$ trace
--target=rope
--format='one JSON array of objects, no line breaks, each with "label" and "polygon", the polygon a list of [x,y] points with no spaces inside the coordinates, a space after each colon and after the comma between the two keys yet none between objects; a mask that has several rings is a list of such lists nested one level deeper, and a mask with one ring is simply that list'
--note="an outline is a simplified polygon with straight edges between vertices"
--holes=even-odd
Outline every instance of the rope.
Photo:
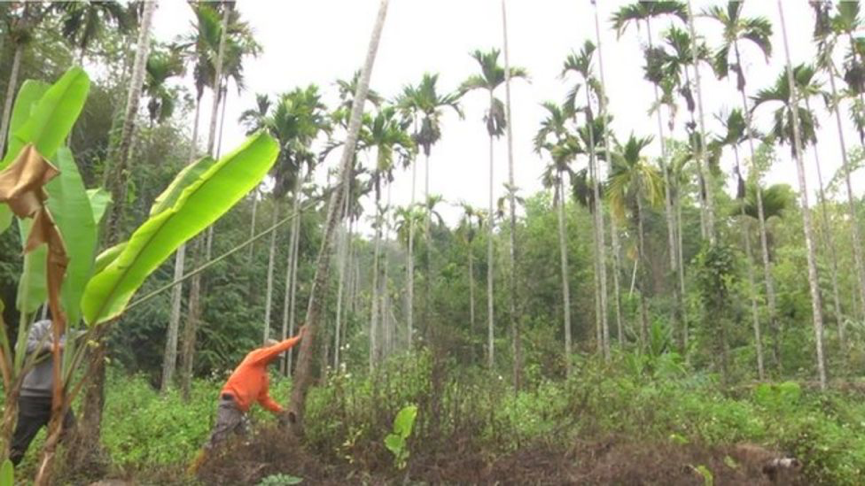
[{"label": "rope", "polygon": [[257,234],[219,256],[205,263],[201,266],[177,279],[155,290],[132,302],[126,309],[126,312],[148,301],[171,288],[202,272],[212,266],[218,263],[274,231],[283,225],[295,219],[299,214],[307,209],[311,208],[318,202],[317,198],[312,200],[273,225],[269,228]]}]

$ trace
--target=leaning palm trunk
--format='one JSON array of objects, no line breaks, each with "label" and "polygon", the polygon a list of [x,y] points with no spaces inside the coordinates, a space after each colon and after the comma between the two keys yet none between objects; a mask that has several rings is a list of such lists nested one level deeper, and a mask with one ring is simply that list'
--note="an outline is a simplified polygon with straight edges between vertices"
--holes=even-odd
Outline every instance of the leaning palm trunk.
[{"label": "leaning palm trunk", "polygon": [[[678,278],[678,274],[682,270],[677,266],[678,261],[676,243],[676,235],[677,231],[674,214],[669,173],[667,169],[667,154],[666,143],[659,97],[658,86],[653,83],[654,93],[654,101],[657,107],[656,114],[659,138],[661,149],[660,168],[663,173],[664,187],[664,206],[667,223],[668,247],[670,262],[671,275]],[[672,326],[674,330],[681,327],[680,332],[682,339],[684,353],[687,343],[681,323],[684,309],[683,298],[676,282],[673,283],[673,291],[675,304],[672,316]],[[646,20],[648,40],[650,49],[654,46],[650,19]]]},{"label": "leaning palm trunk", "polygon": [[[489,153],[490,157],[489,164],[489,215],[487,251],[487,296],[488,318],[488,345],[487,356],[489,369],[492,370],[495,364],[494,353],[494,260],[494,195],[493,191],[494,187],[494,140],[492,134],[489,135]],[[492,99],[492,91],[490,95]]]},{"label": "leaning palm trunk", "polygon": [[691,49],[692,53],[693,61],[695,89],[697,97],[697,106],[699,122],[700,138],[698,157],[698,167],[703,179],[705,188],[704,201],[706,212],[706,230],[708,239],[711,245],[715,243],[714,210],[713,186],[711,172],[706,159],[705,150],[707,142],[705,124],[705,115],[704,111],[701,84],[701,77],[696,45],[697,39],[694,23],[693,9],[691,4],[691,0],[688,0],[688,20],[692,43],[694,43]]},{"label": "leaning palm trunk", "polygon": [[572,337],[571,332],[571,314],[568,261],[568,251],[565,227],[564,192],[563,182],[560,175],[560,179],[556,186],[557,193],[555,202],[558,216],[558,226],[561,266],[562,287],[563,299],[563,309],[565,340],[565,349],[566,369],[569,376],[571,369]]},{"label": "leaning palm trunk", "polygon": [[817,365],[821,390],[825,390],[827,383],[823,344],[823,323],[821,299],[818,278],[816,254],[813,238],[811,211],[809,206],[806,177],[802,156],[802,141],[800,133],[798,109],[798,95],[790,59],[785,20],[781,0],[778,0],[778,8],[781,21],[786,57],[786,68],[792,106],[792,118],[794,139],[793,144],[794,159],[796,163],[802,210],[804,231],[807,250],[808,272],[809,285],[812,302],[813,321],[817,359]]},{"label": "leaning palm trunk", "polygon": [[[603,201],[601,197],[600,166],[596,153],[590,153],[590,161],[594,166],[594,177],[593,189],[595,204],[595,222],[597,230],[599,267],[600,271],[600,298],[602,314],[602,324],[607,352],[609,356],[609,333],[607,297],[607,271],[605,233],[605,227],[603,215]],[[597,43],[601,89],[599,96],[599,110],[604,122],[604,143],[605,151],[609,152],[610,143],[608,131],[607,104],[604,69],[603,68],[603,52],[600,33],[600,25],[597,6],[593,0],[594,10],[596,41]],[[616,313],[619,343],[622,344],[622,324],[618,278],[618,241],[615,237],[615,224],[611,217],[611,235],[614,240],[613,249],[615,253],[614,289],[616,302]],[[590,131],[592,151],[596,150],[593,131]]]},{"label": "leaning palm trunk", "polygon": [[311,289],[306,322],[306,334],[301,342],[297,367],[289,404],[290,429],[298,436],[302,435],[306,393],[312,382],[313,347],[326,294],[326,283],[328,278],[331,253],[331,242],[339,219],[341,204],[346,194],[363,112],[363,107],[367,97],[371,74],[388,7],[388,0],[381,0],[378,15],[371,37],[367,58],[363,68],[353,102],[348,132],[340,165],[340,180],[331,196],[320,250]]},{"label": "leaning palm trunk", "polygon": [[[772,266],[770,258],[765,214],[762,196],[761,178],[755,162],[756,152],[754,145],[752,125],[752,114],[748,106],[748,100],[743,86],[739,90],[745,117],[750,159],[751,171],[755,179],[756,197],[764,276],[764,281],[766,289],[770,328],[773,334],[773,353],[777,368],[781,373],[782,369],[781,346],[781,337],[780,324],[777,318],[774,279],[772,275]],[[741,59],[738,47],[738,43],[734,43],[737,64],[741,67]]]},{"label": "leaning palm trunk", "polygon": [[513,354],[513,379],[514,385],[517,390],[521,389],[522,375],[522,347],[520,318],[517,314],[517,300],[518,296],[516,278],[517,269],[516,220],[515,181],[514,172],[512,121],[509,58],[506,1],[502,0],[503,43],[506,101],[506,132],[508,152],[508,180],[510,188],[508,196],[510,215],[509,250],[509,309],[511,325]]},{"label": "leaning palm trunk", "polygon": [[[593,120],[589,120],[589,175],[593,188],[593,194],[592,227],[595,261],[596,320],[598,329],[598,345],[607,361],[611,358],[609,328],[607,316],[606,289],[606,268],[604,242],[603,206],[599,190],[600,178],[594,131]],[[586,92],[587,106],[591,107],[591,99],[587,88]],[[602,62],[599,49],[599,62]]]},{"label": "leaning palm trunk", "polygon": [[[123,215],[128,173],[128,156],[146,72],[145,68],[150,46],[150,27],[158,0],[146,1],[139,26],[139,33],[135,57],[119,145],[113,153],[116,162],[113,167],[111,182],[112,199],[115,203],[111,210],[104,238],[108,246],[113,246],[120,241],[120,223]],[[80,449],[86,454],[96,451],[101,433],[101,420],[104,407],[105,361],[105,343],[100,343],[92,352],[89,368],[87,373],[91,381],[87,389],[84,400]],[[41,466],[35,484],[50,484],[50,473],[63,415],[52,417]],[[104,326],[102,331],[97,331],[97,338],[105,338]]]},{"label": "leaning palm trunk", "polygon": [[[161,392],[166,394],[172,383],[177,361],[178,336],[182,306],[183,282],[178,280],[183,276],[185,268],[186,244],[184,243],[178,249],[175,255],[174,272],[174,281],[180,282],[172,288],[171,299],[171,307],[167,331],[166,344],[162,371]],[[195,160],[198,132],[201,100],[199,97],[196,103],[193,130],[188,159],[190,164]]]},{"label": "leaning palm trunk", "polygon": [[852,229],[853,251],[857,275],[859,295],[859,299],[862,304],[860,315],[860,319],[865,319],[865,261],[862,254],[862,239],[860,231],[859,220],[856,208],[856,203],[852,188],[849,162],[840,111],[837,105],[838,101],[838,96],[834,73],[830,73],[829,77],[832,97],[836,104],[835,111],[834,109],[841,150],[848,206],[848,215]]},{"label": "leaning palm trunk", "polygon": [[14,55],[10,74],[7,89],[3,112],[2,125],[0,125],[0,156],[3,156],[6,147],[7,133],[9,126],[13,104],[17,87],[17,82],[20,70],[21,60],[24,49],[24,43],[16,43]]}]

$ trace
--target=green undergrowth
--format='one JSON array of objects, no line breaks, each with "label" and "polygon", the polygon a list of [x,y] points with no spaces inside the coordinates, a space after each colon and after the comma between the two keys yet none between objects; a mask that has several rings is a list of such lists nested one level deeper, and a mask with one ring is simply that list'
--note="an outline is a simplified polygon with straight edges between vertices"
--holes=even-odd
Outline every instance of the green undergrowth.
[{"label": "green undergrowth", "polygon": [[[722,390],[713,376],[687,373],[674,356],[635,367],[631,356],[619,355],[610,366],[593,359],[576,361],[569,380],[536,380],[516,395],[505,381],[484,371],[459,369],[446,363],[436,363],[428,353],[395,358],[373,375],[347,373],[330,377],[324,386],[313,388],[307,404],[306,439],[308,449],[326,463],[346,465],[369,474],[393,472],[393,460],[383,443],[399,410],[411,404],[419,407],[415,430],[407,445],[411,462],[441,451],[494,458],[538,444],[564,451],[576,441],[606,440],[610,438],[647,444],[668,441],[681,445],[724,446],[747,443],[794,455],[804,463],[803,473],[811,484],[859,485],[865,475],[865,405],[859,396],[837,392],[819,393],[803,389],[794,383],[752,384]],[[213,420],[221,382],[203,379],[195,383],[188,403],[175,391],[162,396],[142,377],[114,375],[109,382],[103,441],[117,471],[146,477],[147,472],[187,464],[207,438]],[[273,395],[284,404],[290,383],[275,378]],[[259,409],[253,415],[254,426],[273,423],[270,414]]]}]

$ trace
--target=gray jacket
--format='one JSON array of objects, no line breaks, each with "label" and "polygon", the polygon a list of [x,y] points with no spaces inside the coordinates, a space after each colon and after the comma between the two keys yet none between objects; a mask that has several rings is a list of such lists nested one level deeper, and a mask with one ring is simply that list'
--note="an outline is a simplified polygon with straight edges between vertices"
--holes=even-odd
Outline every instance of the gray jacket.
[{"label": "gray jacket", "polygon": [[[24,378],[21,391],[21,396],[30,397],[51,397],[53,393],[53,358],[52,354],[53,334],[50,320],[41,320],[33,324],[28,335],[26,353],[29,355],[37,352],[36,363]],[[61,339],[61,346],[65,344],[65,334]]]}]

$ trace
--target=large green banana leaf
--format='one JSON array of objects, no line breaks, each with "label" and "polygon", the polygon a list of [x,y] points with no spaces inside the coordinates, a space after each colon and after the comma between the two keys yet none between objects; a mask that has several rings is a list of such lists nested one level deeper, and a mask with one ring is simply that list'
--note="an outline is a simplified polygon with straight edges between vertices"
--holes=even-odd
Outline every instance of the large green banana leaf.
[{"label": "large green banana leaf", "polygon": [[61,174],[47,185],[49,196],[48,205],[64,240],[69,261],[61,292],[61,299],[69,324],[75,326],[80,318],[80,304],[85,286],[92,274],[97,242],[97,227],[88,195],[70,150],[64,147],[58,150],[55,158]]},{"label": "large green banana leaf", "polygon": [[151,207],[149,216],[154,216],[174,206],[176,202],[186,187],[196,180],[208,169],[217,162],[210,157],[206,156],[193,163],[186,166],[175,178],[172,182],[154,201]]},{"label": "large green banana leaf", "polygon": [[[66,72],[56,83],[46,90],[34,105],[40,86],[34,83],[27,91],[20,94],[16,106],[20,105],[15,123],[21,123],[20,127],[10,124],[10,134],[6,156],[0,162],[0,170],[5,169],[18,155],[21,149],[29,143],[33,143],[39,153],[47,159],[52,160],[57,149],[61,146],[74,125],[85,103],[89,90],[90,82],[86,73],[80,68],[75,67]],[[0,233],[6,230],[11,222],[11,214],[7,205],[0,205]],[[22,90],[27,84],[22,85]]]},{"label": "large green banana leaf", "polygon": [[275,161],[279,150],[276,142],[267,134],[259,133],[249,138],[243,145],[214,164],[183,190],[173,206],[151,217],[135,231],[118,257],[91,279],[86,288],[82,301],[82,309],[85,321],[89,325],[104,323],[122,314],[129,301],[148,276],[155,270],[182,244],[192,238],[213,223],[262,181]]}]

